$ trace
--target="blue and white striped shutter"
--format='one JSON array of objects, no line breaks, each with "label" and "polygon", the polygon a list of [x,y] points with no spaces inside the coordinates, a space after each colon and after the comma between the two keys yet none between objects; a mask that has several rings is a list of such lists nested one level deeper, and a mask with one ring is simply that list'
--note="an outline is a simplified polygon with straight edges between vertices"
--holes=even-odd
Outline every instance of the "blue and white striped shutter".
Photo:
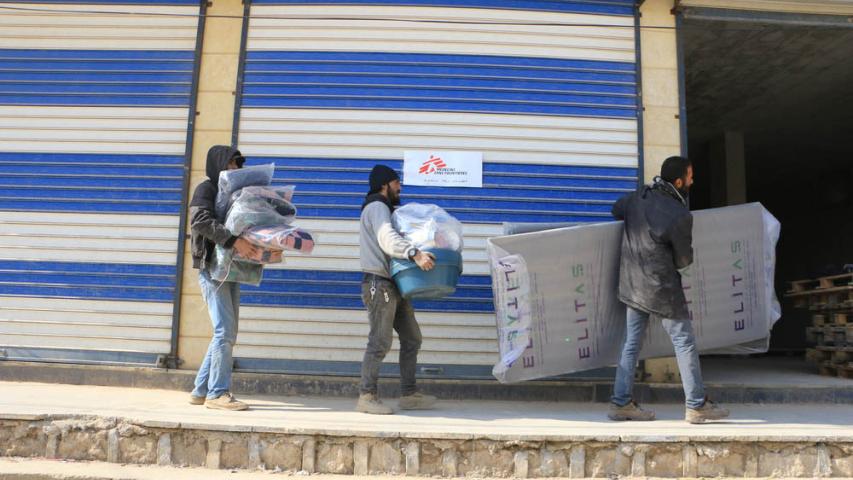
[{"label": "blue and white striped shutter", "polygon": [[0,276],[0,359],[153,364],[158,355],[170,353],[180,213],[200,6],[198,0],[146,1],[91,1],[86,4],[45,0],[40,2],[0,2]]},{"label": "blue and white striped shutter", "polygon": [[[320,245],[312,256],[289,255],[285,266],[268,269],[261,287],[244,289],[240,331],[235,353],[240,369],[356,373],[363,354],[368,330],[359,287],[358,218],[370,168],[380,162],[402,171],[403,151],[417,148],[483,152],[484,188],[434,188],[407,186],[403,178],[403,202],[438,203],[465,223],[464,275],[456,295],[445,300],[416,302],[416,312],[424,337],[420,360],[424,372],[442,376],[487,376],[498,355],[485,238],[500,234],[502,221],[589,222],[610,220],[610,206],[621,194],[636,188],[638,164],[638,112],[634,6],[631,0],[494,0],[318,1],[254,0],[251,7],[238,129],[240,148],[252,163],[276,162],[275,183],[297,185],[295,200],[300,212],[299,224],[317,233]],[[389,353],[389,372],[394,370],[397,353]]]}]

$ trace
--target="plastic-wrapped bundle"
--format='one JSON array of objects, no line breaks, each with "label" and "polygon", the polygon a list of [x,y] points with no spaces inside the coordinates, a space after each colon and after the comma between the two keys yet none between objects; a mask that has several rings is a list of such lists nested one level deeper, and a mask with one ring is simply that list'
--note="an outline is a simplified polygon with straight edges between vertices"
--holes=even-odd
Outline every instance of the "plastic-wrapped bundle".
[{"label": "plastic-wrapped bundle", "polygon": [[250,256],[244,256],[239,254],[239,252],[234,252],[233,257],[235,261],[244,261],[261,264],[280,263],[283,261],[283,251],[280,249],[267,248],[258,246],[254,251],[254,253]]},{"label": "plastic-wrapped bundle", "polygon": [[265,226],[250,228],[243,233],[243,237],[252,244],[265,248],[299,251],[306,254],[310,254],[313,250],[315,243],[315,239],[310,233],[295,226],[283,225]]},{"label": "plastic-wrapped bundle", "polygon": [[436,248],[453,250],[461,253],[463,246],[462,224],[456,219],[441,208],[433,204],[409,203],[393,211],[392,222],[396,230],[409,240],[419,249],[432,249]]},{"label": "plastic-wrapped bundle", "polygon": [[286,185],[284,186],[246,186],[232,193],[231,199],[229,205],[229,209],[233,204],[244,192],[246,195],[267,198],[274,200],[278,200],[282,199],[291,202],[295,189],[295,185]]},{"label": "plastic-wrapped bundle", "polygon": [[233,193],[247,186],[266,186],[270,184],[274,173],[275,165],[271,162],[270,164],[246,167],[234,170],[227,170],[220,173],[218,184],[218,191],[215,203],[215,212],[218,219],[224,220],[230,206],[231,197]]},{"label": "plastic-wrapped bundle", "polygon": [[240,235],[247,229],[258,226],[287,225],[293,222],[296,215],[296,207],[289,201],[277,195],[258,195],[253,191],[249,191],[247,187],[235,201],[229,210],[225,226],[235,235]]},{"label": "plastic-wrapped bundle", "polygon": [[243,260],[238,260],[233,257],[234,249],[227,249],[217,244],[215,249],[215,253],[209,267],[209,272],[212,279],[221,282],[226,281],[252,285],[257,286],[261,283],[263,272],[263,265],[259,263],[254,263]]}]

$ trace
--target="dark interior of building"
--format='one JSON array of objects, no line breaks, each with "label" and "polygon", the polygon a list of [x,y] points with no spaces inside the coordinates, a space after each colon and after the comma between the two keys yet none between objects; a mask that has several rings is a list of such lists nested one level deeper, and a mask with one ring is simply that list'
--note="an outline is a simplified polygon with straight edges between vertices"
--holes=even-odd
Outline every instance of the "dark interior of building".
[{"label": "dark interior of building", "polygon": [[853,263],[853,93],[853,26],[801,20],[715,19],[684,15],[679,34],[683,58],[686,99],[688,154],[693,161],[696,180],[691,196],[691,208],[698,209],[748,202],[760,202],[781,221],[782,233],[777,249],[776,288],[784,313],[771,334],[771,352],[801,352],[805,347],[804,331],[809,322],[809,312],[793,308],[793,302],[783,297],[789,281],[839,273],[845,264]]}]

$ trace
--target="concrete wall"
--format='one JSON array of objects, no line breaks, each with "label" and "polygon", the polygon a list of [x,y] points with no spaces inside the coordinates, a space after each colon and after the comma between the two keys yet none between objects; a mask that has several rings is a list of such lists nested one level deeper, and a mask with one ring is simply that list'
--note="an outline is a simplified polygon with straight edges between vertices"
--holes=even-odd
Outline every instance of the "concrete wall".
[{"label": "concrete wall", "polygon": [[[681,144],[679,110],[679,93],[677,39],[675,28],[675,17],[672,13],[673,0],[647,0],[642,5],[640,10],[641,67],[643,114],[644,181],[648,182],[655,176],[659,174],[661,166],[666,157],[681,154]],[[680,381],[677,365],[674,358],[645,360],[644,364],[645,380],[660,382],[676,382]],[[666,27],[672,28],[641,28],[645,26]]]},{"label": "concrete wall", "polygon": [[[660,172],[660,167],[664,159],[673,155],[679,155],[681,151],[679,109],[678,63],[675,24],[675,17],[671,12],[673,0],[646,0],[641,7],[641,64],[643,114],[644,180],[649,181]],[[643,29],[642,26],[673,27],[669,29],[655,28]]]},{"label": "concrete wall", "polygon": [[[208,8],[203,41],[197,111],[190,182],[190,193],[205,177],[206,152],[212,146],[218,144],[230,145],[231,140],[237,76],[242,32],[242,22],[243,6],[240,0],[215,0]],[[212,334],[212,329],[206,307],[200,293],[197,276],[198,271],[192,268],[190,244],[187,240],[186,245],[178,355],[184,362],[181,368],[198,369]]]}]

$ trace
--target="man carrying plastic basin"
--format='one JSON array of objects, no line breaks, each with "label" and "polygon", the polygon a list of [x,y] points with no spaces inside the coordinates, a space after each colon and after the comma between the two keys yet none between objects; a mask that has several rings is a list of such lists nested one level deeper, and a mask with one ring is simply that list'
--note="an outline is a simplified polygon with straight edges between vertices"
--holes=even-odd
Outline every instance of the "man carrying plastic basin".
[{"label": "man carrying plastic basin", "polygon": [[434,257],[428,252],[422,252],[395,230],[392,224],[392,211],[399,205],[401,188],[399,177],[394,170],[384,165],[375,165],[369,176],[370,189],[363,202],[360,219],[360,263],[364,274],[361,286],[362,299],[368,313],[370,331],[361,371],[360,394],[356,408],[360,412],[371,414],[393,414],[393,409],[382,403],[378,396],[378,377],[381,364],[392,344],[392,330],[396,330],[399,338],[400,348],[399,360],[401,383],[400,409],[428,409],[435,404],[437,398],[417,392],[415,376],[417,363],[417,355],[421,345],[421,334],[411,303],[402,297],[390,274],[389,263],[390,258],[408,259],[415,262],[421,270],[428,271],[434,267]]}]

